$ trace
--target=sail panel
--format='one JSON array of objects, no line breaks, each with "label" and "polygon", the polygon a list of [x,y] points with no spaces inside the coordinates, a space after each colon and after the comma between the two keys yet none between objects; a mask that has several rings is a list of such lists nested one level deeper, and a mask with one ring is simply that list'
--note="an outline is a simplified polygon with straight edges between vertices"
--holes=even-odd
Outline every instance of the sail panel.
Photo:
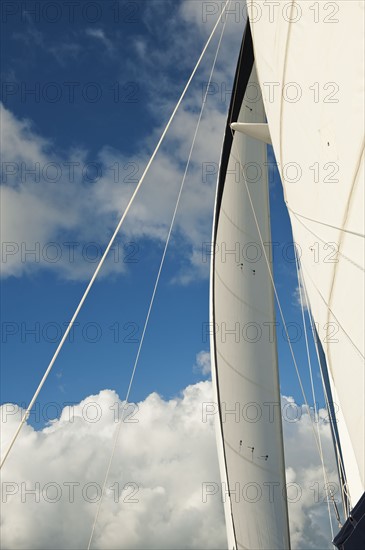
[{"label": "sail panel", "polygon": [[[263,254],[258,231],[243,177],[248,183],[263,241],[267,243],[271,241],[269,214],[266,144],[242,133],[236,132],[223,149],[223,158],[229,152],[226,164],[222,163],[217,195],[215,219],[211,290],[211,321],[214,328],[211,342],[213,381],[219,406],[217,432],[222,481],[230,494],[224,499],[229,548],[264,549],[290,548],[288,523],[276,341],[273,289],[267,265]],[[252,123],[265,123],[265,115],[262,102],[250,103],[246,94],[235,119],[231,108],[227,128],[231,122]],[[248,84],[257,85],[256,70],[253,66]]]},{"label": "sail panel", "polygon": [[349,491],[353,506],[364,491],[364,425],[364,268],[364,16],[365,4],[360,1],[339,1],[330,5],[294,0],[271,9],[264,0],[248,1],[257,70],[271,136],[291,221],[294,239],[299,248],[301,265],[311,309],[325,354],[333,393],[337,408],[336,418],[341,441]]}]

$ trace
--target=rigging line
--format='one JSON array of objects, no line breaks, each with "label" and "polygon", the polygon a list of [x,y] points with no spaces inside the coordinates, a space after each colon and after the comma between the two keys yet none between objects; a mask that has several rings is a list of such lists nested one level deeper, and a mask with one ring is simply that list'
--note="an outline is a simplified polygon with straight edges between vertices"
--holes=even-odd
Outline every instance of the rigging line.
[{"label": "rigging line", "polygon": [[[299,223],[310,233],[319,240],[325,245],[330,244],[320,237],[313,231],[301,220],[300,220],[295,212],[293,212],[293,214]],[[337,254],[362,271],[364,271],[364,267],[360,265],[344,254],[338,249],[337,251],[336,249],[336,254]],[[286,206],[289,208],[287,204],[286,202]],[[337,243],[333,243],[336,244],[337,246]]]},{"label": "rigging line", "polygon": [[226,25],[227,17],[222,28],[217,48],[211,70],[208,83],[196,127],[184,172],[170,225],[164,249],[151,298],[141,337],[138,348],[132,372],[121,415],[120,415],[112,449],[104,479],[102,489],[89,540],[87,550],[90,550],[95,530],[100,513],[108,479],[115,454],[118,441],[123,421],[123,413],[127,406],[139,359],[153,306],[166,256],[179,205],[191,160],[192,155],[206,103],[208,94],[210,87],[222,41]]},{"label": "rigging line", "polygon": [[[335,501],[333,492],[329,483],[323,454],[322,441],[319,426],[319,414],[317,408],[316,398],[314,386],[312,369],[308,342],[308,338],[305,320],[303,302],[301,290],[304,289],[304,281],[300,269],[300,261],[297,255],[297,251],[295,251],[297,263],[297,272],[301,297],[301,303],[306,345],[309,367],[312,393],[314,406],[315,415],[317,426],[318,438],[321,454],[321,461],[324,479],[326,486],[326,492],[329,492],[335,515],[340,527],[342,527],[336,502]],[[332,518],[330,511],[329,501],[327,500],[328,511],[331,530],[332,541],[334,537]],[[318,363],[320,371],[321,371],[319,356],[318,357]],[[323,377],[322,372],[321,373],[321,377]],[[306,300],[307,304],[308,300]]]},{"label": "rigging line", "polygon": [[181,103],[196,73],[220,22],[222,16],[225,12],[231,0],[227,0],[222,12],[213,28],[209,37],[180,97],[148,163],[116,228],[92,277],[86,289],[60,342],[33,397],[30,402],[10,443],[0,463],[0,469],[2,468],[24,424],[28,418],[31,410],[62,348],[84,303],[113,244],[117,236],[129,210],[138,192],[161,145]]},{"label": "rigging line", "polygon": [[363,360],[364,356],[360,349],[358,348],[344,328],[336,316],[333,312],[329,305],[316,285],[313,280],[309,273],[303,265],[302,267],[306,274],[312,282],[313,286],[319,295],[328,310],[336,321],[338,325],[346,336],[354,348],[358,353]]},{"label": "rigging line", "polygon": [[[304,310],[304,303],[302,291],[302,276],[300,270],[300,266],[296,246],[294,246],[295,260],[301,307],[302,319],[304,330],[306,350],[307,357],[310,376],[311,387],[313,400],[314,414],[314,418],[316,423],[319,445],[320,457],[322,468],[323,478],[325,483],[326,491],[329,487],[331,498],[333,503],[333,495],[329,485],[327,473],[325,468],[322,444],[319,426],[319,415],[317,409],[316,398],[313,377],[311,358],[309,349],[309,345]],[[331,512],[329,499],[327,497],[327,505],[330,525],[332,540],[334,539],[334,535]],[[336,514],[336,508],[334,508],[335,512]]]},{"label": "rigging line", "polygon": [[[329,399],[326,385],[323,376],[322,369],[320,369],[322,384],[324,392],[328,414],[329,414],[331,425],[332,423],[332,428],[334,443],[336,450],[337,460],[340,472],[341,471],[343,480],[346,482],[345,467],[344,469],[343,459],[340,450],[340,445],[338,439],[338,435],[335,429],[335,420],[333,417]],[[309,317],[312,333],[313,338],[315,345],[317,360],[320,366],[321,362],[318,346],[318,339],[319,337],[315,330],[315,325],[312,314],[309,307]],[[349,503],[351,502],[348,494],[347,489],[342,483],[340,477],[343,506],[346,518],[348,517],[349,511],[345,509],[345,501],[344,495],[345,493]],[[307,291],[306,286],[303,279],[302,280],[305,297],[306,302],[309,303]]]},{"label": "rigging line", "polygon": [[291,209],[287,203],[286,205],[289,211],[293,213],[296,217],[299,217],[318,224],[346,233],[363,238],[365,238],[365,235],[358,232],[353,231],[346,229],[334,226],[330,224],[325,223],[318,220],[313,219],[298,213]]},{"label": "rigging line", "polygon": [[[334,444],[336,452],[336,457],[339,470],[341,473],[343,480],[347,480],[346,479],[343,461],[339,447],[339,443],[336,430],[335,429],[335,420],[333,419],[332,412],[329,399],[326,385],[323,376],[322,369],[320,368],[321,379],[326,403],[327,410],[330,418],[330,422],[332,425],[332,429]],[[321,360],[319,355],[318,344],[318,335],[315,330],[315,326],[312,315],[310,309],[309,309],[308,313],[312,332],[313,340],[314,340],[318,364],[321,365]],[[345,516],[347,516],[348,512],[345,508],[345,503],[346,501],[344,497],[345,493],[348,499],[347,491],[342,482],[340,476],[341,491],[342,495],[342,499]],[[305,295],[305,298],[308,304],[308,297],[306,288],[303,279],[302,281],[303,287]]]},{"label": "rigging line", "polygon": [[[236,151],[239,161],[241,169],[242,178],[244,182],[248,196],[259,237],[272,285],[279,311],[281,319],[282,320],[287,340],[300,387],[305,404],[307,408],[308,414],[313,432],[314,439],[319,453],[320,453],[319,445],[316,434],[313,420],[311,416],[308,402],[302,381],[298,366],[288,332],[287,326],[274,280],[272,271],[265,247],[264,246],[263,240],[255,209],[244,173],[243,164],[236,146]],[[232,145],[236,145],[234,141]]]}]

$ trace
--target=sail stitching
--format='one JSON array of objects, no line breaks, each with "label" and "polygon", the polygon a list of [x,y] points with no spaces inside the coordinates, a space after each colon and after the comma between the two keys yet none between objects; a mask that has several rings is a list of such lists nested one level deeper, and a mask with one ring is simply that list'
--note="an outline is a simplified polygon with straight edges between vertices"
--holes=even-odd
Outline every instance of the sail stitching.
[{"label": "sail stitching", "polygon": [[303,265],[303,269],[306,273],[311,281],[314,287],[322,300],[326,306],[326,307],[336,321],[343,332],[345,334],[352,345],[356,350],[362,359],[364,359],[365,358],[362,352],[361,351],[344,328],[336,316],[331,309],[329,305],[316,285],[311,277],[308,272]]},{"label": "sail stitching", "polygon": [[232,225],[237,229],[243,234],[247,236],[254,241],[255,239],[255,237],[243,229],[238,226],[230,217],[223,207],[222,206],[220,212],[222,212]]},{"label": "sail stitching", "polygon": [[225,437],[224,441],[227,446],[236,454],[243,460],[263,471],[272,473],[273,474],[278,474],[275,470],[262,466],[256,462],[252,462],[251,458],[248,458],[241,454],[228,442],[226,438]]},{"label": "sail stitching", "polygon": [[[296,218],[299,223],[310,233],[324,244],[328,243],[318,235],[312,230],[302,221],[298,218],[295,212],[293,212],[293,214]],[[364,271],[364,267],[358,264],[353,260],[344,254],[339,250],[335,253],[337,254],[350,263],[359,270]]]},{"label": "sail stitching", "polygon": [[[361,152],[353,179],[349,196],[347,202],[343,220],[342,227],[346,227],[345,226],[348,220],[350,209],[351,204],[354,194],[354,190],[356,186],[358,179],[359,172],[364,151],[364,139],[363,141]],[[332,305],[333,298],[336,279],[338,271],[338,263],[336,263],[334,267],[328,301],[327,322],[330,322],[330,312],[332,313],[330,306]],[[329,366],[331,367],[331,361],[332,357],[331,352],[331,348],[329,343],[327,343],[327,353]],[[344,236],[343,233],[340,233],[340,237],[338,245],[338,250],[340,250],[342,245]]]},{"label": "sail stitching", "polygon": [[230,369],[231,369],[241,377],[243,378],[253,385],[259,388],[264,389],[268,394],[272,393],[272,389],[267,388],[267,387],[252,380],[244,375],[239,371],[226,359],[222,353],[218,351],[218,354],[223,360]]},{"label": "sail stitching", "polygon": [[215,272],[218,278],[222,284],[227,290],[227,291],[243,304],[250,308],[252,311],[256,311],[256,312],[270,320],[269,316],[265,312],[261,311],[252,305],[241,298],[230,289],[223,280],[216,268]]},{"label": "sail stitching", "polygon": [[303,215],[296,212],[287,204],[287,205],[286,205],[289,211],[293,213],[296,217],[299,217],[313,222],[324,226],[332,228],[336,230],[356,236],[363,238],[365,238],[365,235],[354,231],[338,227],[335,226],[318,220],[313,219]]}]

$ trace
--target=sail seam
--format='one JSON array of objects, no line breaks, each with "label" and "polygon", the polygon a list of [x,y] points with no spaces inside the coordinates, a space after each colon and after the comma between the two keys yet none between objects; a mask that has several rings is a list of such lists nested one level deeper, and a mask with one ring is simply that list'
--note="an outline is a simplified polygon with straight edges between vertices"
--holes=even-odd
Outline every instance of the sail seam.
[{"label": "sail seam", "polygon": [[[363,154],[364,150],[364,139],[363,142],[361,152],[357,165],[356,169],[352,183],[350,192],[346,206],[342,227],[345,227],[348,219],[353,196],[354,196],[354,191],[357,182]],[[334,291],[338,269],[338,263],[336,263],[334,267],[330,290],[328,302],[327,321],[328,323],[330,320],[330,312],[333,313],[330,307],[332,304]],[[326,347],[327,351],[327,356],[330,369],[331,368],[332,358],[331,352],[331,348],[328,342]],[[338,249],[339,251],[343,243],[344,234],[340,232],[340,237],[338,245]],[[356,455],[356,462],[358,460]]]},{"label": "sail seam", "polygon": [[349,335],[345,330],[340,322],[329,306],[329,305],[318,288],[315,284],[312,278],[307,271],[303,265],[303,270],[305,271],[312,283],[314,288],[315,288],[320,297],[328,309],[328,310],[336,321],[350,342],[359,354],[362,359],[364,359],[364,356],[359,348],[358,348]]},{"label": "sail seam", "polygon": [[226,365],[241,377],[253,385],[264,390],[268,393],[272,393],[272,389],[270,389],[263,385],[256,382],[255,382],[241,373],[233,366],[231,364],[223,355],[222,353],[218,351],[218,355],[222,358]]},{"label": "sail seam", "polygon": [[289,211],[293,213],[296,217],[299,217],[318,224],[335,229],[336,230],[356,236],[363,238],[365,238],[365,235],[358,232],[357,232],[339,227],[337,227],[333,225],[313,219],[303,215],[296,212],[287,204],[288,205],[286,205]]},{"label": "sail seam", "polygon": [[[304,222],[299,219],[295,213],[294,211],[293,214],[299,223],[310,233],[324,244],[329,244],[323,239],[307,226]],[[358,264],[353,260],[344,254],[339,250],[337,250],[336,253],[337,254],[350,263],[359,270],[364,271],[364,267]]]},{"label": "sail seam", "polygon": [[222,206],[221,211],[233,226],[240,231],[240,233],[244,234],[245,235],[254,241],[255,239],[255,237],[243,229],[238,226],[230,217],[227,213]]},{"label": "sail seam", "polygon": [[250,464],[256,467],[261,470],[274,474],[278,473],[274,470],[269,468],[266,468],[254,462],[250,459],[239,453],[227,440],[228,439],[224,439],[224,443],[231,449],[231,451],[238,455],[241,459],[246,461]]},{"label": "sail seam", "polygon": [[235,294],[226,284],[223,280],[216,268],[215,272],[217,276],[221,283],[231,295],[235,297],[238,301],[248,307],[252,310],[265,317],[269,320],[270,318],[266,313],[266,312],[261,311],[253,306],[253,305],[247,302]]}]

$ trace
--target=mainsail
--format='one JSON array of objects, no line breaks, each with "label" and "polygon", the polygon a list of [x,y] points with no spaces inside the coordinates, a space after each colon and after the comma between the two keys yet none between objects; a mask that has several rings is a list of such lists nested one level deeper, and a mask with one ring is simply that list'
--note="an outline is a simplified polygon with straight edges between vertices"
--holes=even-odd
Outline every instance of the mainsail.
[{"label": "mainsail", "polygon": [[[289,214],[311,316],[322,356],[321,365],[327,387],[333,431],[348,520],[336,542],[340,548],[356,547],[360,534],[359,521],[364,518],[364,414],[365,408],[364,349],[364,33],[365,2],[357,0],[321,3],[304,1],[274,2],[247,0],[249,17],[238,66],[223,149],[217,193],[213,235],[214,248],[211,279],[212,351],[213,379],[220,411],[217,435],[223,483],[228,485],[230,492],[225,508],[229,548],[289,548],[285,494],[270,501],[262,497],[255,503],[242,493],[242,487],[254,482],[262,489],[268,481],[285,485],[281,419],[268,423],[263,414],[254,423],[240,410],[238,418],[233,415],[232,408],[254,406],[262,412],[266,402],[279,402],[279,391],[275,342],[255,337],[254,328],[275,322],[269,254],[262,255],[250,264],[241,260],[250,244],[258,250],[271,241],[269,215],[266,163],[266,142],[273,145]],[[254,101],[247,96],[252,85],[258,93]],[[249,174],[250,163],[257,168],[255,176]]]},{"label": "mainsail", "polygon": [[[266,146],[263,142],[237,131],[233,138],[230,122],[245,124],[266,123],[262,100],[252,102],[248,96],[257,85],[256,69],[254,65],[250,30],[247,26],[235,83],[236,93],[232,101],[225,139],[217,196],[213,234],[214,248],[211,277],[211,303],[213,380],[219,405],[219,417],[217,429],[220,464],[223,485],[221,494],[226,495],[225,511],[229,548],[246,548],[281,549],[290,547],[288,527],[280,401],[275,332],[275,316],[273,290],[260,239],[267,243],[271,242],[270,232]],[[256,220],[250,203],[251,199],[257,215]]]}]

